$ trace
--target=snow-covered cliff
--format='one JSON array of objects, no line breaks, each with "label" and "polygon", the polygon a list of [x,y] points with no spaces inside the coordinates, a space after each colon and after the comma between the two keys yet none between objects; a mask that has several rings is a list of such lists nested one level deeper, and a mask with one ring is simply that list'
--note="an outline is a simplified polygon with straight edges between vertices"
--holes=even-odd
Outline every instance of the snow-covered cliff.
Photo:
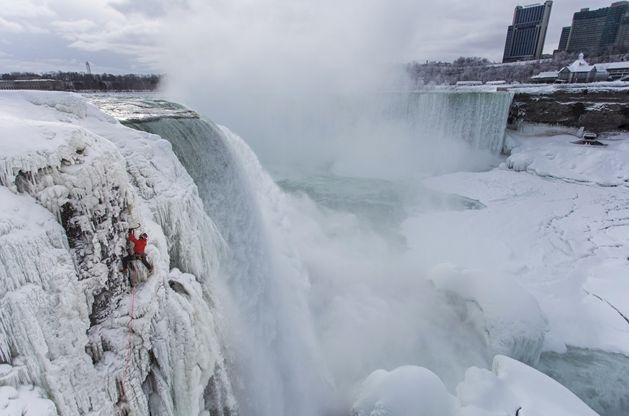
[{"label": "snow-covered cliff", "polygon": [[[216,318],[221,311],[215,295],[223,242],[204,210],[195,185],[172,152],[169,143],[152,134],[130,130],[86,102],[84,98],[70,94],[34,92],[14,92],[0,95],[0,206],[0,396],[0,405],[16,414],[76,414],[105,415],[119,414],[156,415],[230,414],[236,411],[227,376]],[[142,267],[130,273],[135,287],[121,270],[120,258],[127,254],[126,229],[139,223],[149,235],[148,257],[155,269],[149,276]],[[51,402],[42,399],[35,410],[33,396],[46,396]]]}]

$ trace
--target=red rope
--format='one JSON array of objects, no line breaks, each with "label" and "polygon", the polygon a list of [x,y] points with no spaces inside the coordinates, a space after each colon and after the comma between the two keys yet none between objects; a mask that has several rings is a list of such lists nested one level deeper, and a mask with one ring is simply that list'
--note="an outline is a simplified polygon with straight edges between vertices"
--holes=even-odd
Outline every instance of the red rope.
[{"label": "red rope", "polygon": [[[128,379],[128,371],[133,350],[132,339],[132,334],[131,323],[135,318],[134,306],[135,304],[135,286],[133,286],[131,293],[131,299],[129,315],[130,317],[129,321],[127,325],[128,333],[128,347],[127,354],[125,360],[125,365],[123,373],[123,381]],[[124,388],[124,384],[121,383],[122,394],[122,398],[126,400],[126,396]]]}]

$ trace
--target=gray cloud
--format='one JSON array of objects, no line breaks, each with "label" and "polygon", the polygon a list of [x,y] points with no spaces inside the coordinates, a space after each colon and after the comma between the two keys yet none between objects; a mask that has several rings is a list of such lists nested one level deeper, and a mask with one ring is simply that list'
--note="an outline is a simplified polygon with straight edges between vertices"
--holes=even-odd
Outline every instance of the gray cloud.
[{"label": "gray cloud", "polygon": [[179,8],[188,9],[188,0],[146,0],[142,1],[132,0],[113,0],[110,4],[112,7],[124,14],[138,14],[150,17],[160,17],[166,15],[174,9]]},{"label": "gray cloud", "polygon": [[0,0],[0,8],[3,16],[13,18],[17,17],[22,18],[30,18],[49,17],[55,14],[48,6],[48,1],[30,0],[21,0],[17,1],[13,0]]},{"label": "gray cloud", "polygon": [[25,30],[25,29],[21,24],[4,19],[4,18],[0,17],[0,32],[18,33],[26,31]]},{"label": "gray cloud", "polygon": [[[507,30],[516,4],[502,0],[443,0],[436,2],[408,0],[227,0],[190,0],[188,10],[175,10],[160,19],[163,24],[161,43],[165,51],[160,67],[169,75],[169,94],[234,129],[245,137],[263,159],[277,158],[278,151],[302,155],[304,163],[318,153],[317,147],[335,148],[343,139],[342,135],[329,134],[337,120],[332,109],[338,105],[338,95],[354,99],[367,91],[396,88],[401,78],[400,64],[412,60],[452,60],[460,56],[481,56],[497,61],[501,59]],[[580,0],[558,0],[551,15],[551,27],[547,39],[547,52],[556,47],[560,29],[585,2]],[[605,6],[607,2],[589,2],[590,8]],[[399,78],[391,77],[394,68]],[[321,143],[325,136],[329,146]]]},{"label": "gray cloud", "polygon": [[94,21],[86,19],[79,19],[81,20],[65,21],[53,21],[51,25],[61,33],[67,33],[71,34],[76,33],[87,32],[94,29],[97,25]]},{"label": "gray cloud", "polygon": [[[25,70],[46,71],[60,69],[82,70],[84,61],[95,62],[94,69],[117,73],[133,71],[140,72],[155,72],[159,70],[156,63],[160,50],[157,42],[159,29],[159,20],[139,15],[127,16],[114,8],[108,0],[92,0],[88,2],[81,0],[26,0],[14,1],[0,0],[0,8],[4,8],[0,20],[0,41],[9,58],[5,56],[2,62],[2,70]],[[25,36],[44,34],[47,36]],[[18,33],[22,36],[13,36]]]},{"label": "gray cloud", "polygon": [[[21,58],[31,65],[41,59],[42,68],[48,65],[48,53],[57,51],[59,58],[71,55],[113,58],[106,66],[118,68],[117,73],[133,70],[160,71],[169,69],[169,61],[174,54],[180,62],[195,62],[195,53],[221,55],[221,62],[215,62],[208,74],[219,79],[241,64],[237,72],[245,76],[271,80],[283,76],[290,79],[292,74],[307,67],[316,68],[323,73],[349,71],[349,67],[357,62],[391,63],[412,60],[451,60],[461,56],[477,55],[500,61],[506,33],[516,3],[499,0],[443,0],[437,3],[412,0],[319,0],[212,0],[68,0],[0,0],[0,39],[6,53],[20,58],[12,63],[18,66]],[[573,13],[584,7],[596,8],[608,6],[612,1],[556,0],[553,7],[545,51],[549,53],[557,46],[561,27],[570,24]],[[54,43],[57,49],[46,52],[46,56],[34,54],[43,49],[26,43],[40,38],[25,37],[21,40],[10,34],[45,34],[60,41]],[[283,60],[286,66],[268,64],[266,57]]]}]

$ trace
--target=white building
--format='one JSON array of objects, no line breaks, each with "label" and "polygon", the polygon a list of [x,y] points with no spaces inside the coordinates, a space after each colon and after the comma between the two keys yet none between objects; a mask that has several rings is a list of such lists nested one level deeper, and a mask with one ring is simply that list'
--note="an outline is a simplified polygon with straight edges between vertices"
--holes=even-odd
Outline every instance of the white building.
[{"label": "white building", "polygon": [[583,53],[580,53],[578,59],[568,66],[565,67],[560,70],[558,76],[558,81],[566,83],[585,83],[599,81],[605,81],[610,77],[606,69],[605,65],[591,65],[585,61]]},{"label": "white building", "polygon": [[628,61],[624,62],[617,62],[602,64],[597,64],[596,67],[604,67],[608,74],[610,80],[618,80],[623,78],[629,76],[629,62]]},{"label": "white building", "polygon": [[531,77],[531,81],[537,83],[555,83],[559,75],[559,71],[548,71],[546,72],[541,72],[537,75]]}]

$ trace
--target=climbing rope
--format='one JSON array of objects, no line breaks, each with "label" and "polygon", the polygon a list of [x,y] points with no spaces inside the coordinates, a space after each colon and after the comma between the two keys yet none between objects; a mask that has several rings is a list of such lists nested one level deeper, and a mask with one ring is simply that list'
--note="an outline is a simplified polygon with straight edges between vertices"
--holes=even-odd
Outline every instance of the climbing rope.
[{"label": "climbing rope", "polygon": [[132,322],[135,318],[135,292],[136,288],[133,285],[131,293],[131,299],[129,311],[129,315],[130,319],[127,325],[128,335],[128,348],[125,360],[125,366],[123,372],[123,381],[120,386],[121,388],[121,398],[126,400],[126,393],[124,387],[124,381],[128,380],[128,373],[133,351],[133,335],[131,325]]}]

